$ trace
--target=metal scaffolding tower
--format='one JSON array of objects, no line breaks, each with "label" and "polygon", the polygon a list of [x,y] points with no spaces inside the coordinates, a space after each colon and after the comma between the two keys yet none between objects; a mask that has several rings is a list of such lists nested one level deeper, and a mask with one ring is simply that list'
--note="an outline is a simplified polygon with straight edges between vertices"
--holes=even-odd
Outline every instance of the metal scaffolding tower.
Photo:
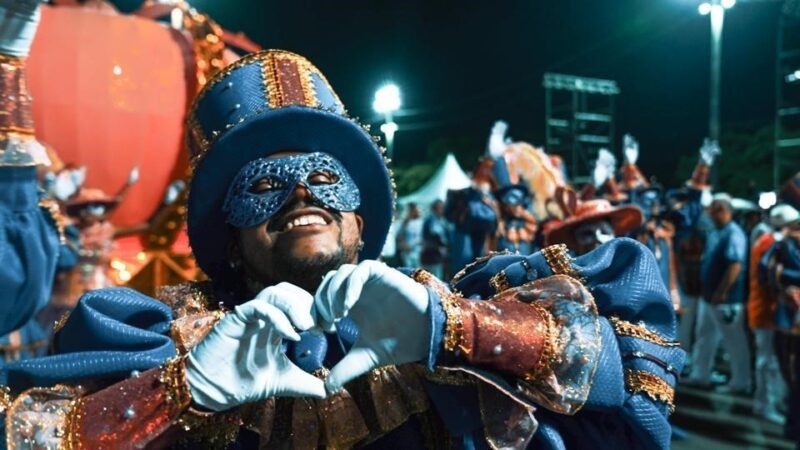
[{"label": "metal scaffolding tower", "polygon": [[611,148],[614,142],[615,124],[614,98],[620,91],[615,81],[581,77],[552,73],[545,73],[543,81],[546,99],[546,151],[560,155],[567,164],[573,182],[585,181],[591,174],[597,153],[600,148]]},{"label": "metal scaffolding tower", "polygon": [[774,134],[773,188],[777,189],[781,184],[800,169],[800,0],[786,0],[784,4],[777,33],[776,90],[776,110]]}]

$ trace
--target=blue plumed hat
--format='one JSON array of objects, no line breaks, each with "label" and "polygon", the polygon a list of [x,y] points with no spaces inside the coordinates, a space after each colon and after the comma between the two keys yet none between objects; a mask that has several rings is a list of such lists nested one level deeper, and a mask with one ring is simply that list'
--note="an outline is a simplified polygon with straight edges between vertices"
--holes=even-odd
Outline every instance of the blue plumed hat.
[{"label": "blue plumed hat", "polygon": [[280,50],[269,50],[246,56],[227,67],[210,79],[195,99],[187,119],[187,145],[191,154],[193,171],[188,202],[188,233],[192,249],[199,265],[210,277],[215,278],[226,271],[226,249],[231,235],[222,208],[229,185],[242,167],[250,161],[283,151],[324,152],[336,157],[345,167],[360,190],[361,204],[357,212],[364,220],[362,259],[378,258],[386,238],[392,216],[395,195],[391,173],[387,166],[388,161],[366,128],[348,116],[343,104],[320,71],[303,56]]},{"label": "blue plumed hat", "polygon": [[507,204],[521,204],[526,205],[530,199],[530,190],[524,182],[512,183],[510,170],[504,156],[495,158],[492,168],[492,174],[496,188],[494,193],[496,198],[502,203]]}]

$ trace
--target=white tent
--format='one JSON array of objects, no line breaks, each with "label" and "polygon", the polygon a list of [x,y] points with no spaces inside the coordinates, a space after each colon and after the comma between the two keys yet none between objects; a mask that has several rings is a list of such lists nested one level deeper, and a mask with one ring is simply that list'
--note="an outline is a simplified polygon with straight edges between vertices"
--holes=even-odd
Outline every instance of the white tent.
[{"label": "white tent", "polygon": [[423,212],[432,203],[437,199],[444,200],[448,190],[454,190],[466,188],[470,186],[471,180],[462,169],[452,153],[448,153],[446,159],[431,178],[418,190],[406,196],[398,198],[398,204],[403,205],[413,202],[417,204]]}]

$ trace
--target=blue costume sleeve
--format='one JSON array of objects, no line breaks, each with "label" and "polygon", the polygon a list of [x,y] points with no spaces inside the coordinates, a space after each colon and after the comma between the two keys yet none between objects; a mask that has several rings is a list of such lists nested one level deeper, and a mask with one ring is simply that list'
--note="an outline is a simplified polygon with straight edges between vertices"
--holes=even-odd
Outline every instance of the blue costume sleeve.
[{"label": "blue costume sleeve", "polygon": [[[654,256],[646,247],[631,239],[621,238],[612,241],[587,254],[577,258],[566,268],[557,266],[558,273],[580,278],[592,294],[600,316],[601,347],[596,371],[593,376],[588,398],[580,411],[570,416],[541,408],[535,413],[541,427],[534,437],[535,448],[669,448],[671,429],[666,417],[672,406],[673,390],[684,361],[684,353],[675,341],[675,315],[667,289],[659,273]],[[509,286],[519,286],[533,280],[553,275],[554,271],[543,254],[539,252],[527,257],[515,256],[495,257],[473,267],[462,277],[456,281],[455,288],[469,296],[487,299],[494,295],[497,284],[490,281],[502,272]]]},{"label": "blue costume sleeve", "polygon": [[49,300],[58,256],[59,237],[55,227],[51,220],[39,206],[39,196],[37,191],[35,167],[0,167],[0,262],[0,336],[20,327],[33,317],[35,313],[46,305]]},{"label": "blue costume sleeve", "polygon": [[91,378],[125,377],[133,370],[143,371],[160,365],[176,354],[175,346],[169,335],[172,312],[167,305],[128,288],[110,288],[90,292],[84,295],[62,329],[56,333],[54,340],[56,355],[8,364],[0,370],[0,383],[19,391],[35,386],[44,387],[59,383]]}]

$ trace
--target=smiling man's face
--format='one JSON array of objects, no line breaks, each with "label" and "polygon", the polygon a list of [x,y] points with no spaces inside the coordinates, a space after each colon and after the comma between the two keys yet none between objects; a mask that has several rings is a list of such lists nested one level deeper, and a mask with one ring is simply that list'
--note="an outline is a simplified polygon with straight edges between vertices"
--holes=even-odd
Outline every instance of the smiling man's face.
[{"label": "smiling man's face", "polygon": [[[251,291],[256,291],[270,285],[288,281],[313,293],[326,273],[344,264],[357,262],[363,224],[363,219],[354,212],[338,211],[329,207],[312,195],[307,186],[329,185],[337,182],[337,175],[324,170],[318,170],[310,173],[304,182],[297,185],[279,211],[263,223],[255,226],[236,229],[230,256],[243,270]],[[252,193],[259,194],[280,188],[279,181],[265,177],[254,182],[250,189]],[[279,158],[293,153],[280,153],[271,158]]]}]

